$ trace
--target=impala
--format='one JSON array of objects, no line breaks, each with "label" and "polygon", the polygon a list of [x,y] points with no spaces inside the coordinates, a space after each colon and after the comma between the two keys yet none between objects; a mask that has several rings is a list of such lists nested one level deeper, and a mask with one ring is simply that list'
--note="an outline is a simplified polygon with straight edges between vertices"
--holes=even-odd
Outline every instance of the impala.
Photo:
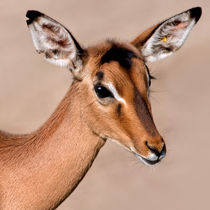
[{"label": "impala", "polygon": [[152,77],[146,64],[166,57],[170,55],[182,46],[189,33],[201,16],[201,8],[196,7],[174,16],[148,29],[131,42],[121,42],[113,40],[107,40],[95,46],[82,48],[70,32],[62,25],[48,16],[36,11],[28,11],[26,15],[28,25],[36,51],[44,56],[46,60],[52,63],[69,69],[74,79],[73,83],[66,95],[50,118],[37,131],[23,135],[14,135],[0,130],[0,209],[54,209],[75,189],[90,167],[99,151],[107,140],[113,140],[130,151],[146,164],[151,165],[158,163],[163,159],[166,153],[166,147],[163,139],[157,130],[153,120],[149,98],[149,88]]}]

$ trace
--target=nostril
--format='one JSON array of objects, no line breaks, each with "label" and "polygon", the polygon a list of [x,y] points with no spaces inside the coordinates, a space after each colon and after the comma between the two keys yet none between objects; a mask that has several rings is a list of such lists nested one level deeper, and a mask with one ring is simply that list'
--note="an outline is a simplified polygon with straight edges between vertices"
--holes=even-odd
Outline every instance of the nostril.
[{"label": "nostril", "polygon": [[[149,150],[157,156],[159,157],[161,154],[155,147],[149,145],[147,141],[145,143]],[[161,150],[161,152],[162,152],[162,151]]]},{"label": "nostril", "polygon": [[149,145],[150,144],[146,141],[145,143],[148,149],[157,156],[158,156],[159,159],[161,159],[165,157],[166,153],[166,147],[165,143],[164,143],[162,148],[160,152],[158,151],[159,150],[154,147]]}]

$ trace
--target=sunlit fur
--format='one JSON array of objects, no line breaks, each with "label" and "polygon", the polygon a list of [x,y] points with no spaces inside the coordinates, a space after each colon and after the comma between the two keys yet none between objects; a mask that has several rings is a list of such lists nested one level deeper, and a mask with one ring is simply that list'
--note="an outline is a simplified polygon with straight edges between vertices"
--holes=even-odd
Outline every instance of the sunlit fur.
[{"label": "sunlit fur", "polygon": [[[0,131],[0,209],[54,209],[66,198],[72,193],[91,166],[97,154],[106,141],[113,140],[131,152],[146,164],[152,165],[158,163],[166,155],[166,149],[164,141],[155,126],[148,97],[148,72],[145,62],[144,50],[149,49],[143,45],[150,40],[160,25],[148,29],[130,43],[109,40],[83,50],[69,31],[55,20],[37,11],[27,11],[27,22],[36,50],[52,63],[67,67],[73,75],[74,81],[66,95],[50,118],[37,131],[24,135],[15,135]],[[110,97],[99,97],[95,92],[94,86],[99,84],[111,92]],[[198,20],[201,14],[201,8],[195,8],[185,12],[191,21]],[[160,56],[154,53],[150,56]]]},{"label": "sunlit fur", "polygon": [[[145,141],[147,141],[159,150],[161,150],[163,146],[163,142],[161,137],[154,125],[152,118],[145,116],[153,125],[150,129],[154,131],[150,133],[147,131],[144,124],[136,113],[135,106],[135,90],[138,90],[146,104],[146,107],[141,107],[141,110],[145,108],[149,110],[151,116],[151,111],[148,96],[147,97],[148,84],[147,73],[145,65],[138,50],[129,43],[120,43],[113,41],[108,41],[88,49],[88,54],[90,57],[84,71],[91,71],[84,74],[84,75],[88,75],[83,78],[83,82],[80,84],[85,95],[86,95],[84,103],[90,104],[85,109],[82,115],[90,128],[92,130],[99,135],[105,138],[110,138],[116,140],[128,148],[135,147],[138,153],[146,157],[150,154],[150,151],[145,144]],[[103,72],[104,76],[103,80],[99,82],[108,88],[110,83],[114,86],[121,100],[118,99],[106,106],[97,102],[94,92],[92,90],[93,80],[96,84],[96,75],[98,71]],[[129,70],[122,67],[117,61],[113,61],[100,65],[101,58],[113,45],[133,51],[136,55],[136,58],[132,58],[132,65]],[[120,102],[121,106],[121,114],[119,117],[116,111]]]}]

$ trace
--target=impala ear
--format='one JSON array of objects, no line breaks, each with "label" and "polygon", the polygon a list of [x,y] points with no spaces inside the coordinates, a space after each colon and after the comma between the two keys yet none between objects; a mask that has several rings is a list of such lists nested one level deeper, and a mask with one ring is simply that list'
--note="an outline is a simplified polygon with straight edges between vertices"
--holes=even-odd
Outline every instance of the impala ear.
[{"label": "impala ear", "polygon": [[152,27],[145,31],[139,36],[134,40],[131,43],[137,47],[141,52],[146,62],[152,62],[166,57],[172,54],[180,48],[183,44],[193,27],[199,19],[201,15],[202,11],[200,7],[196,7],[174,16],[166,20],[159,24]]},{"label": "impala ear", "polygon": [[47,61],[54,64],[64,67],[70,68],[74,72],[78,72],[82,67],[82,55],[84,54],[84,50],[80,46],[71,33],[62,25],[56,21],[49,17],[37,11],[32,10],[27,12],[26,17],[28,17],[27,24],[30,30],[35,48],[38,53],[44,54]]}]

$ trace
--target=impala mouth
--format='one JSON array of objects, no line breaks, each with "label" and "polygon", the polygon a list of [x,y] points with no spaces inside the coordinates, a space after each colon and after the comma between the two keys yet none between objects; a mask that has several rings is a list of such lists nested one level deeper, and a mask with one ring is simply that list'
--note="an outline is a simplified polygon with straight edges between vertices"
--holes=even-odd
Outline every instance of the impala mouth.
[{"label": "impala mouth", "polygon": [[130,151],[140,160],[145,164],[150,166],[153,165],[157,164],[158,163],[164,158],[165,154],[163,154],[159,156],[155,155],[157,154],[152,153],[147,157],[140,155],[133,146],[129,147],[124,146],[123,144],[119,143],[120,142],[116,140],[111,138],[107,138],[109,139],[113,142],[114,142],[120,145],[126,149],[126,150]]},{"label": "impala mouth", "polygon": [[145,164],[148,165],[152,166],[150,165],[154,165],[158,163],[162,160],[163,157],[159,157],[154,154],[150,154],[148,158],[147,158],[143,156],[136,152],[138,151],[134,150],[136,149],[132,147],[130,148],[132,152],[133,153],[135,153],[133,154]]},{"label": "impala mouth", "polygon": [[154,165],[160,162],[161,159],[156,158],[158,159],[155,160],[151,160],[147,159],[146,158],[141,156],[142,155],[136,154],[135,154],[139,160],[140,159],[144,164],[149,165]]}]

